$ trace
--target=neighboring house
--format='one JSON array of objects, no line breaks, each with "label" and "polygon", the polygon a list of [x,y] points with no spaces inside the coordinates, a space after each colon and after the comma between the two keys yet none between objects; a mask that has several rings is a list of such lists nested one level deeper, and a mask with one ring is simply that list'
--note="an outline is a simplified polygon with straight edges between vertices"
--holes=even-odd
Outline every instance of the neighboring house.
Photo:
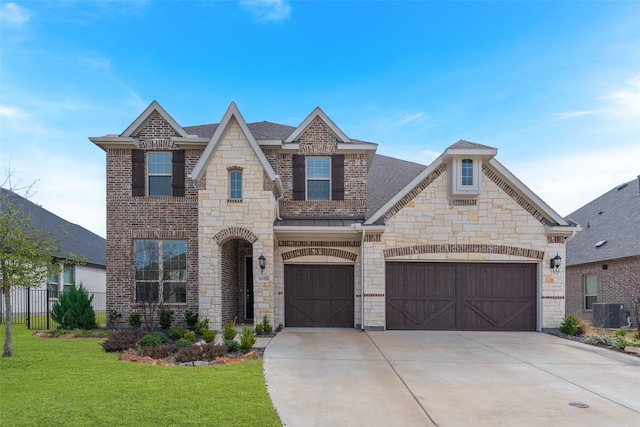
[{"label": "neighboring house", "polygon": [[219,124],[181,127],[155,100],[122,134],[89,138],[107,153],[107,309],[119,311],[122,323],[147,300],[162,302],[181,320],[186,309],[196,310],[216,328],[235,318],[242,322],[260,321],[264,315],[275,325],[372,329],[535,330],[557,326],[564,315],[564,265],[551,270],[550,258],[565,256],[564,239],[578,228],[572,227],[495,159],[495,148],[464,141],[452,145],[428,167],[376,154],[377,144],[350,138],[318,107],[297,128],[268,122],[246,123],[235,104],[231,104]]},{"label": "neighboring house", "polygon": [[[622,184],[570,214],[566,218],[568,222],[581,225],[582,231],[567,243],[567,270],[566,310],[567,314],[575,314],[586,321],[593,321],[593,303],[613,303],[625,305],[625,311],[632,311],[633,305],[639,303],[640,291],[640,176],[639,179]],[[636,326],[640,320],[636,318],[632,320]]]},{"label": "neighboring house", "polygon": [[[50,212],[19,195],[4,188],[0,188],[2,195],[1,200],[7,200],[13,205],[19,207],[25,215],[30,215],[32,224],[35,229],[48,233],[55,242],[60,251],[51,267],[47,281],[36,288],[47,289],[52,293],[48,295],[55,295],[59,292],[68,290],[70,286],[82,284],[91,293],[106,293],[106,243],[105,239],[80,226],[71,223]],[[16,306],[12,310],[17,313],[24,311],[24,307]],[[19,302],[20,306],[25,302]]]}]

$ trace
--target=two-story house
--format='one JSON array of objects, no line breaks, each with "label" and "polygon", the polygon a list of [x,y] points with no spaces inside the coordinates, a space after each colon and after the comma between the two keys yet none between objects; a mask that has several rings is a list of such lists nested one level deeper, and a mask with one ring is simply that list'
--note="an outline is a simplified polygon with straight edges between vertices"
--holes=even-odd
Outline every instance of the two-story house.
[{"label": "two-story house", "polygon": [[107,153],[107,309],[121,312],[123,321],[146,300],[161,301],[176,312],[177,320],[186,309],[196,310],[216,328],[235,318],[242,322],[260,321],[265,315],[274,325],[376,329],[533,330],[557,326],[564,315],[564,239],[575,230],[495,159],[497,149],[460,140],[427,166],[375,154],[378,145],[348,137],[319,107],[296,127],[267,122],[247,123],[232,102],[219,124],[182,127],[155,101],[121,134],[89,138]]}]

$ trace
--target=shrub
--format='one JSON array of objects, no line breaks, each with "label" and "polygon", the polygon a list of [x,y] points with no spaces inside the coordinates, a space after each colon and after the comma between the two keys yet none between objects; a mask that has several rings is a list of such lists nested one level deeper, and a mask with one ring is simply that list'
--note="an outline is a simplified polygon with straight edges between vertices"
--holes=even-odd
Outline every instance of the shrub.
[{"label": "shrub", "polygon": [[212,343],[204,345],[199,345],[186,347],[181,349],[176,356],[176,361],[183,363],[185,362],[204,361],[213,361],[220,357],[224,356],[228,351],[227,347],[224,345],[216,345]]},{"label": "shrub", "polygon": [[81,283],[79,287],[72,286],[68,292],[61,293],[58,300],[53,306],[51,313],[52,319],[60,325],[60,328],[67,329],[85,329],[89,330],[97,327],[95,313],[91,304],[93,297],[89,295]]},{"label": "shrub", "polygon": [[108,314],[108,325],[112,327],[115,326],[115,323],[117,319],[118,318],[122,316],[115,310],[110,310]]},{"label": "shrub", "polygon": [[238,331],[235,328],[236,319],[233,320],[233,321],[225,323],[223,326],[223,330],[222,333],[224,341],[232,340],[238,335]]},{"label": "shrub", "polygon": [[626,337],[627,331],[625,327],[623,326],[622,326],[617,330],[615,331],[614,335],[615,337],[624,338]]},{"label": "shrub", "polygon": [[197,312],[193,312],[191,309],[187,309],[184,314],[185,322],[189,328],[193,329],[198,321],[198,314]]},{"label": "shrub", "polygon": [[156,346],[145,346],[140,348],[140,355],[144,357],[148,356],[155,359],[162,359],[171,356],[177,352],[178,348],[175,344],[167,343]]},{"label": "shrub", "polygon": [[195,344],[196,341],[196,336],[195,332],[187,330],[186,330],[184,334],[183,338],[188,340]]},{"label": "shrub", "polygon": [[202,339],[209,343],[215,340],[216,335],[216,331],[212,330],[207,330],[202,333]]},{"label": "shrub", "polygon": [[210,319],[206,318],[202,320],[199,320],[196,324],[194,328],[194,331],[199,335],[203,335],[203,332],[209,330],[209,320]]},{"label": "shrub", "polygon": [[161,309],[159,313],[159,320],[160,324],[163,329],[167,329],[170,328],[173,322],[173,318],[174,312],[173,310],[165,309]]},{"label": "shrub", "polygon": [[575,315],[571,314],[564,319],[560,325],[559,331],[566,335],[575,336],[583,334],[583,328],[580,319]]},{"label": "shrub", "polygon": [[165,334],[161,332],[151,332],[144,336],[138,343],[142,347],[153,347],[158,346],[163,343],[167,341],[167,338]]},{"label": "shrub", "polygon": [[272,333],[273,329],[272,325],[270,324],[269,320],[266,315],[264,316],[263,317],[262,322],[257,325],[256,326],[255,330],[257,334],[262,334],[269,335]]},{"label": "shrub", "polygon": [[141,324],[141,316],[139,312],[132,312],[129,316],[129,322],[130,326],[136,329],[140,328]]},{"label": "shrub", "polygon": [[632,338],[635,340],[640,340],[640,331],[636,330],[635,330],[632,335]]},{"label": "shrub", "polygon": [[195,342],[185,338],[181,338],[175,343],[177,347],[181,347],[180,348],[193,346],[194,343]]},{"label": "shrub", "polygon": [[185,337],[185,333],[189,332],[185,327],[181,326],[175,326],[170,328],[169,333],[169,338],[174,339],[172,340],[177,340]]},{"label": "shrub", "polygon": [[139,329],[135,331],[118,331],[109,336],[101,345],[106,352],[117,352],[126,350],[132,347],[142,338],[143,334]]},{"label": "shrub", "polygon": [[229,352],[237,352],[239,348],[240,343],[236,341],[233,339],[229,340],[225,340],[224,343],[226,347],[227,347]]},{"label": "shrub", "polygon": [[253,331],[244,325],[242,334],[240,336],[240,340],[239,347],[242,352],[246,354],[252,349],[256,341],[256,337]]}]

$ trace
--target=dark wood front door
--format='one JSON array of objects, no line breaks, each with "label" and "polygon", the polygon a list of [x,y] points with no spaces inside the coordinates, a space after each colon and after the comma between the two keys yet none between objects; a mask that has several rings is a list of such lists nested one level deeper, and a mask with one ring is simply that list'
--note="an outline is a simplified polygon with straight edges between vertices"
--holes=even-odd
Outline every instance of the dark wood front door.
[{"label": "dark wood front door", "polygon": [[354,270],[352,265],[285,265],[285,325],[292,327],[354,327]]},{"label": "dark wood front door", "polygon": [[388,262],[386,266],[386,319],[387,329],[450,330],[521,331],[536,331],[537,312],[536,307],[536,264],[434,263],[422,263]]},{"label": "dark wood front door", "polygon": [[254,304],[253,291],[253,257],[245,257],[245,316],[247,321],[254,318],[253,308]]}]

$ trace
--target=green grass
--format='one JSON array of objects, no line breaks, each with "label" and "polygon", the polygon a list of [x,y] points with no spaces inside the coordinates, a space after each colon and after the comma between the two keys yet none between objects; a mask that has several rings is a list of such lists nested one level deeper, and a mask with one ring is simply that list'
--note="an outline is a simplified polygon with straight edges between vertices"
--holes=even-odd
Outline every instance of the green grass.
[{"label": "green grass", "polygon": [[[202,367],[166,367],[119,361],[117,354],[104,352],[100,344],[104,339],[50,339],[33,337],[24,325],[15,325],[13,332],[13,357],[0,358],[0,423],[4,426],[45,425],[68,426],[170,426],[204,425],[227,426],[281,426],[280,421],[267,393],[262,372],[262,360],[255,360],[237,364]],[[5,329],[1,324],[0,341],[4,344]]]}]

